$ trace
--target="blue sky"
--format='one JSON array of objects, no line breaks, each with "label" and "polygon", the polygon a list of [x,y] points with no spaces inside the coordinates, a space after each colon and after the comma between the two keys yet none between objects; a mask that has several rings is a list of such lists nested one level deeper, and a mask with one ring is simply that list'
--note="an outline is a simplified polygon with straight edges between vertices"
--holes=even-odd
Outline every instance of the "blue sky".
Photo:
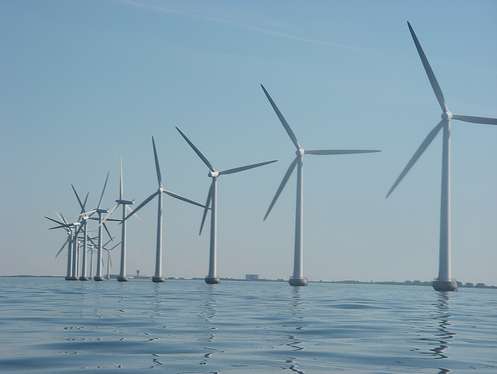
[{"label": "blue sky", "polygon": [[[3,36],[0,64],[0,138],[3,206],[0,274],[64,274],[65,258],[53,259],[65,236],[49,230],[43,216],[58,211],[74,217],[78,211],[69,183],[90,194],[90,206],[94,206],[107,170],[111,170],[111,182],[103,204],[110,207],[116,197],[119,157],[125,162],[125,196],[140,201],[156,189],[150,137],[155,136],[167,185],[172,190],[203,202],[209,183],[207,170],[173,129],[178,124],[219,169],[276,158],[281,162],[261,169],[222,178],[219,187],[219,275],[238,276],[247,273],[286,278],[290,275],[293,244],[295,178],[291,180],[267,221],[261,219],[293,155],[292,145],[258,86],[265,84],[305,148],[380,148],[382,154],[307,158],[304,167],[304,272],[310,279],[433,279],[437,269],[441,142],[438,137],[390,198],[385,200],[386,192],[423,138],[440,119],[438,106],[408,32],[406,20],[411,20],[453,112],[471,115],[497,116],[497,3],[493,1],[442,1],[434,3],[417,1],[275,2],[106,0],[102,1],[13,1],[0,3],[0,30]],[[456,279],[497,283],[497,167],[497,127],[453,123],[453,271]],[[208,236],[197,237],[201,209],[166,199],[165,275],[204,276],[207,270]],[[142,210],[143,221],[133,221],[129,228],[129,269],[152,273],[154,255],[155,205]]]}]

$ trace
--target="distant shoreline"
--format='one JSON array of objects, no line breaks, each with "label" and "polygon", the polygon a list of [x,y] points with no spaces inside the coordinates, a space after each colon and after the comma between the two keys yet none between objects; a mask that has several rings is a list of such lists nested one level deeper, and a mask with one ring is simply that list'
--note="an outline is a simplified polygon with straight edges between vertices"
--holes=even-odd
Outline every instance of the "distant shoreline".
[{"label": "distant shoreline", "polygon": [[[310,280],[309,283],[349,284],[352,285],[358,284],[362,285],[366,284],[371,285],[390,285],[413,286],[432,286],[432,281],[407,280],[405,281],[370,281],[348,280]],[[458,288],[465,288],[497,289],[497,286],[493,285],[488,285],[484,283],[458,282]],[[219,278],[223,281],[252,282],[288,282],[284,279],[264,279],[264,278],[249,280],[241,278]],[[64,278],[64,276],[52,275],[0,275],[0,278]],[[167,277],[166,280],[196,280],[203,281],[204,277],[194,277],[190,278],[180,277]],[[136,276],[129,276],[129,279],[142,280],[148,280],[152,278],[149,276],[141,276],[137,278]],[[110,279],[114,279],[117,277],[113,274]]]}]

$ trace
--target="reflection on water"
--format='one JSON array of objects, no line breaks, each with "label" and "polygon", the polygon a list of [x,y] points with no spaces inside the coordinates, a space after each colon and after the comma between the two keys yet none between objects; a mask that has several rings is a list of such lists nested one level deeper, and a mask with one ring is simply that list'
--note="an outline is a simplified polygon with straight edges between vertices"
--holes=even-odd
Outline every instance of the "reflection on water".
[{"label": "reflection on water", "polygon": [[[162,325],[163,321],[161,317],[161,302],[160,283],[153,283],[152,286],[153,287],[151,304],[152,308],[151,309],[152,313],[151,318],[155,321],[157,325]],[[151,353],[152,358],[152,362],[149,368],[153,368],[165,365],[164,364],[161,359],[161,355],[155,352]],[[161,339],[157,336],[153,336],[150,332],[144,331],[143,333],[145,336],[147,342],[152,342]]]},{"label": "reflection on water", "polygon": [[439,345],[431,350],[438,357],[435,357],[441,359],[448,358],[446,351],[448,347],[449,340],[452,339],[455,334],[449,330],[451,324],[449,320],[450,316],[449,312],[448,299],[448,293],[439,292],[437,306],[437,316],[435,317],[438,322],[438,327],[437,332],[435,335],[438,339]]},{"label": "reflection on water", "polygon": [[216,286],[208,286],[199,280],[172,280],[158,285],[141,279],[122,284],[118,282],[67,282],[58,278],[0,278],[0,373],[58,374],[102,371],[106,373],[142,373],[152,366],[160,372],[202,374],[215,372],[239,374],[294,373],[319,374],[340,373],[432,373],[473,372],[488,374],[497,373],[496,351],[497,347],[497,294],[495,290],[465,289],[448,295],[436,293],[427,287],[372,285],[313,284],[305,288],[291,288],[283,282],[225,282]]},{"label": "reflection on water", "polygon": [[[437,360],[445,360],[449,358],[448,353],[448,349],[450,341],[455,336],[455,332],[451,331],[451,317],[449,305],[449,293],[445,292],[437,292],[437,299],[432,305],[434,306],[434,310],[430,318],[431,320],[436,322],[436,327],[434,331],[430,328],[430,335],[419,340],[428,342],[431,347],[427,350],[420,351],[420,353],[431,356]],[[448,373],[452,370],[442,367],[438,367],[438,374]]]},{"label": "reflection on water", "polygon": [[[448,303],[449,299],[449,294],[446,292],[438,292],[438,299],[436,305],[436,314],[434,318],[438,322],[438,327],[434,337],[438,340],[439,345],[429,350],[432,352],[436,359],[444,359],[448,358],[447,351],[449,345],[449,341],[455,336],[454,332],[450,331],[450,312]],[[439,374],[451,372],[446,368],[440,368]]]},{"label": "reflection on water", "polygon": [[[290,300],[290,304],[291,324],[296,326],[295,327],[296,332],[288,335],[288,343],[286,343],[286,346],[290,347],[292,352],[302,351],[304,348],[302,340],[296,335],[303,327],[303,321],[304,309],[303,300],[301,296],[301,291],[300,287],[292,287],[291,290],[292,294]],[[296,373],[304,374],[303,369],[299,367],[296,356],[291,354],[285,362],[288,366],[288,369]]]},{"label": "reflection on water", "polygon": [[199,314],[204,323],[207,334],[206,345],[204,348],[206,351],[203,355],[202,361],[199,363],[202,365],[207,365],[209,359],[211,359],[213,355],[217,350],[217,349],[211,346],[211,343],[215,341],[216,333],[217,329],[214,324],[214,320],[216,316],[217,309],[216,300],[215,290],[215,286],[211,285],[206,285],[207,288],[204,293],[205,297],[201,306]]}]

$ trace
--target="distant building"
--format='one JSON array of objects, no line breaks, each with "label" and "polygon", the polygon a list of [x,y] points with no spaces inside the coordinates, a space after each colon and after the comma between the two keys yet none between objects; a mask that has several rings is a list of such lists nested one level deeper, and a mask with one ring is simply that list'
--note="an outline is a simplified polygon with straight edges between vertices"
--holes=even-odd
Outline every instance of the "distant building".
[{"label": "distant building", "polygon": [[250,281],[254,281],[259,280],[259,274],[246,274],[245,276],[245,280]]}]

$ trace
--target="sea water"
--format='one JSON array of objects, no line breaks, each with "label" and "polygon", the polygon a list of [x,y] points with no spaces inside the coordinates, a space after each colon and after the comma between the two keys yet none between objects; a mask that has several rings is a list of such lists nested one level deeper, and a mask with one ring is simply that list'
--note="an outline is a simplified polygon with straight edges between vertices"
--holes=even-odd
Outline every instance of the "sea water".
[{"label": "sea water", "polygon": [[448,294],[436,292],[431,287],[363,284],[355,285],[312,283],[307,287],[293,288],[283,282],[253,282],[225,281],[212,287],[196,280],[170,280],[158,285],[146,280],[90,282],[66,281],[61,278],[0,278],[0,373],[47,373],[98,372],[134,373],[147,371],[169,373],[456,373],[497,373],[497,289],[464,289]]}]

